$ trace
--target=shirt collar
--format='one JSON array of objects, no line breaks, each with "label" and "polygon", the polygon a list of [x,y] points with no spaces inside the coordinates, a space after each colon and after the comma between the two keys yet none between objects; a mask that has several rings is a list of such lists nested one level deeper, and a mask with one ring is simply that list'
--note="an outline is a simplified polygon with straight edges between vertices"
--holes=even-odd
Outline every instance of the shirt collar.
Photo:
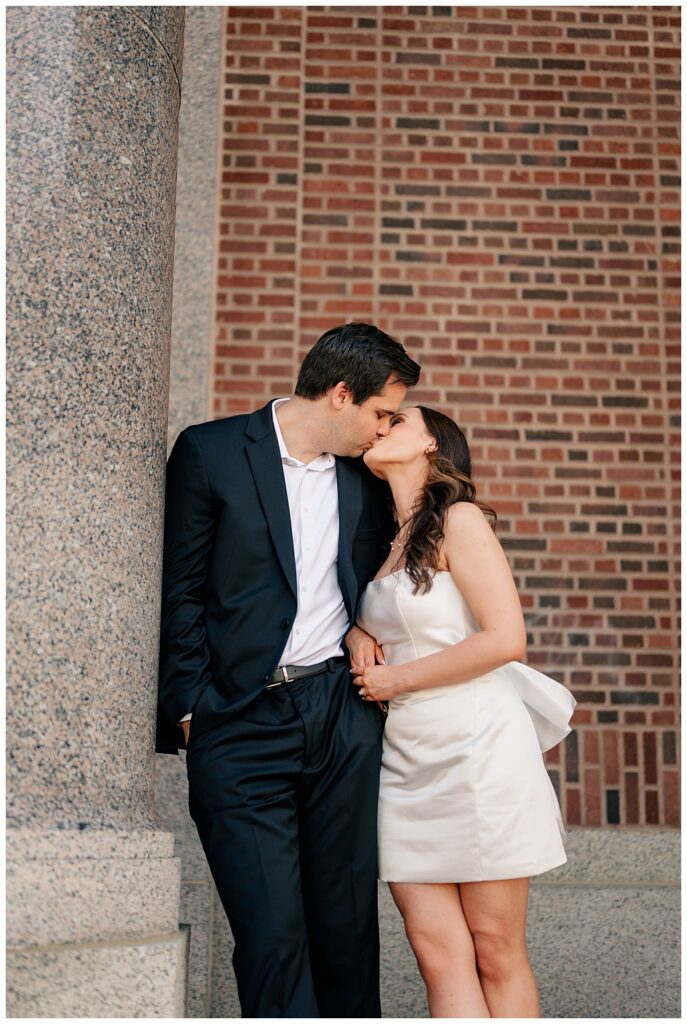
[{"label": "shirt collar", "polygon": [[281,431],[276,413],[277,406],[289,401],[289,397],[284,397],[273,400],[272,407],[272,415],[281,457],[282,463],[292,466],[299,467],[304,467],[310,470],[321,471],[333,468],[335,465],[335,457],[330,453],[324,453],[308,463],[306,463],[290,455],[287,448]]}]

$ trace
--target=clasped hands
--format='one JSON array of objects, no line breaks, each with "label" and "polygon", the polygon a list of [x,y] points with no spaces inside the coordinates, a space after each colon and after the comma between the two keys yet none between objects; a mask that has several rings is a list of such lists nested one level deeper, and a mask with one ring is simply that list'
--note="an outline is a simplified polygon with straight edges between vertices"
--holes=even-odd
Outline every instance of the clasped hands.
[{"label": "clasped hands", "polygon": [[385,664],[383,651],[373,638],[358,626],[353,626],[346,635],[345,642],[349,652],[354,685],[358,686],[362,699],[373,700],[380,706],[402,692],[398,668]]}]

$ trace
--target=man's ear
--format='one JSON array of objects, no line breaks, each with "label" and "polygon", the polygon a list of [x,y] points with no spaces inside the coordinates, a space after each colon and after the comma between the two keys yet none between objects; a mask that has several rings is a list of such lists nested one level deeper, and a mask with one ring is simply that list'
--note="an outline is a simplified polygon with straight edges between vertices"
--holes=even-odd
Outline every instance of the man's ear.
[{"label": "man's ear", "polygon": [[328,391],[329,398],[332,405],[336,410],[343,408],[347,401],[352,400],[352,395],[349,387],[345,382],[341,381]]}]

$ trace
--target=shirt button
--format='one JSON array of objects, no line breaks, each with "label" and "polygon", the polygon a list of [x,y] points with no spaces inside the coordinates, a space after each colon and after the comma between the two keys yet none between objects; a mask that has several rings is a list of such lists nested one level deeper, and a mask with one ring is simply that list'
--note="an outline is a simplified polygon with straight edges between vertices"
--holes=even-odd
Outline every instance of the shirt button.
[{"label": "shirt button", "polygon": [[290,620],[287,618],[283,618],[281,621],[280,625],[282,629],[287,629],[290,625]]}]

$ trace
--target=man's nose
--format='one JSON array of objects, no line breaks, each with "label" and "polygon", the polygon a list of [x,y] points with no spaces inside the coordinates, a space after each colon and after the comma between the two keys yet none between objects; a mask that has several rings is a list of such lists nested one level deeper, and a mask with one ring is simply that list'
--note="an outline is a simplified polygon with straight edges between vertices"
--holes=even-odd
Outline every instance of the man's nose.
[{"label": "man's nose", "polygon": [[383,437],[387,436],[390,430],[390,420],[388,419],[378,421],[377,429],[377,433],[378,437]]}]

